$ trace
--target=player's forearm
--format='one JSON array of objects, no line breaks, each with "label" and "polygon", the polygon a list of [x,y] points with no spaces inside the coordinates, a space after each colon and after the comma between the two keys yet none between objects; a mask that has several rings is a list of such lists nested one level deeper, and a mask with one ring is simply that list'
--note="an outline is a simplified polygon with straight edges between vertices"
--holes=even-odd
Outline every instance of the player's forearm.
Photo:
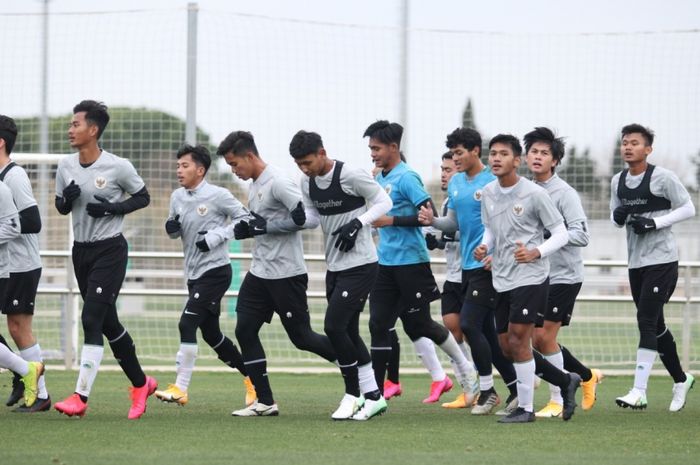
[{"label": "player's forearm", "polygon": [[543,258],[555,252],[567,244],[569,236],[568,235],[567,230],[563,223],[561,223],[550,230],[551,234],[550,238],[548,239],[537,247],[536,247],[540,254],[540,258]]},{"label": "player's forearm", "polygon": [[567,229],[568,237],[568,241],[567,245],[579,247],[585,247],[589,244],[590,236],[586,227],[585,221],[582,221],[571,224]]},{"label": "player's forearm", "polygon": [[150,204],[150,195],[147,190],[145,185],[141,190],[134,194],[129,198],[114,205],[118,207],[117,213],[120,214],[125,215],[137,210],[144,208]]},{"label": "player's forearm", "polygon": [[485,226],[481,244],[485,245],[487,249],[487,252],[492,250],[494,243],[495,239],[492,232],[491,232],[490,228],[489,228]]},{"label": "player's forearm", "polygon": [[20,223],[21,229],[21,234],[36,234],[40,232],[42,227],[41,219],[38,207],[34,205],[23,210],[19,212]]},{"label": "player's forearm", "polygon": [[653,218],[657,229],[669,227],[678,222],[691,218],[695,215],[695,207],[690,199],[686,203],[668,213],[668,214]]},{"label": "player's forearm", "polygon": [[379,218],[388,213],[394,205],[389,195],[384,190],[380,190],[378,194],[368,202],[372,205],[365,213],[361,214],[358,218],[363,225],[371,224]]},{"label": "player's forearm", "polygon": [[0,244],[3,244],[13,240],[18,237],[21,233],[19,222],[17,217],[6,217],[0,221]]},{"label": "player's forearm", "polygon": [[456,215],[453,209],[447,209],[447,215],[443,217],[434,217],[432,225],[435,228],[447,233],[456,233],[458,229],[458,225]]},{"label": "player's forearm", "polygon": [[[424,226],[419,220],[417,212],[415,215],[401,216],[393,216],[393,226],[406,227],[420,227]],[[424,202],[417,206],[418,211],[423,207],[432,209],[434,217],[437,217],[438,215],[437,211],[432,199],[428,198]]]},{"label": "player's forearm", "polygon": [[303,226],[304,229],[313,229],[317,228],[320,224],[320,216],[319,212],[315,208],[311,208],[306,206],[305,210],[306,220]]},{"label": "player's forearm", "polygon": [[289,233],[298,231],[304,229],[304,225],[298,226],[300,225],[295,224],[291,217],[278,220],[268,220],[267,225],[267,233]]}]

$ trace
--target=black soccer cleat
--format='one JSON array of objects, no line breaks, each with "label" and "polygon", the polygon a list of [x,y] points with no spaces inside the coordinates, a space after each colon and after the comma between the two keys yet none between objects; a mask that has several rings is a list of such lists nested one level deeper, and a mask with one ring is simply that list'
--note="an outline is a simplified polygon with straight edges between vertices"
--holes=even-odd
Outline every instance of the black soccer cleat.
[{"label": "black soccer cleat", "polygon": [[45,398],[47,399],[37,398],[33,405],[30,407],[28,407],[24,404],[12,410],[13,412],[22,413],[35,413],[49,411],[51,407],[51,401],[50,397]]},{"label": "black soccer cleat", "polygon": [[578,389],[582,380],[578,374],[574,373],[569,373],[569,382],[566,388],[561,389],[561,394],[563,398],[563,404],[562,417],[564,421],[568,421],[573,416],[576,406],[576,392]]},{"label": "black soccer cleat", "polygon": [[6,402],[6,406],[12,406],[16,404],[23,398],[24,392],[24,385],[22,382],[22,378],[19,374],[15,373],[12,382],[12,390]]},{"label": "black soccer cleat", "polygon": [[529,412],[518,406],[514,411],[498,420],[499,423],[527,423],[535,421],[535,416],[534,412]]}]

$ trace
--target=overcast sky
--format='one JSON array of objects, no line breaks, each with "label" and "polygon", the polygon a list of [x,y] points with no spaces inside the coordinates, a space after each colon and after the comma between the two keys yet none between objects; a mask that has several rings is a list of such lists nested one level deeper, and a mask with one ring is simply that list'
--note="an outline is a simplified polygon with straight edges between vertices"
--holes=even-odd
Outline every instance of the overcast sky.
[{"label": "overcast sky", "polygon": [[[589,148],[601,164],[606,164],[620,126],[636,120],[657,129],[659,160],[692,179],[689,160],[700,148],[700,1],[505,1],[413,0],[410,4],[410,47],[409,116],[405,141],[410,163],[425,177],[435,177],[446,134],[459,125],[461,111],[468,97],[475,103],[479,128],[487,136],[506,131],[520,136],[535,125],[551,125],[576,146]],[[246,1],[201,0],[199,26],[198,123],[217,142],[233,129],[253,130],[265,159],[292,167],[285,147],[298,128],[320,131],[331,154],[368,168],[369,158],[362,132],[376,118],[399,119],[398,74],[399,0],[303,1],[264,0]],[[153,12],[109,15],[58,15],[52,18],[49,113],[62,114],[81,98],[99,98],[111,105],[142,105],[184,116],[185,1],[161,0],[118,1],[54,0],[49,3],[52,14],[153,9]],[[0,78],[0,112],[21,117],[38,113],[39,63],[37,18],[11,14],[39,12],[43,2],[0,0],[0,35],[7,60]],[[656,34],[631,34],[650,30]]]}]

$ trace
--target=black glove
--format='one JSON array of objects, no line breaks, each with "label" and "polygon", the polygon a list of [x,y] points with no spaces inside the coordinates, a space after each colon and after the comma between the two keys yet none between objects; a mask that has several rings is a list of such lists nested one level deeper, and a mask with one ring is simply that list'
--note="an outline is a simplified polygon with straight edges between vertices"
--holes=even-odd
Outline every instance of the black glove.
[{"label": "black glove", "polygon": [[439,247],[439,244],[437,239],[435,235],[430,233],[429,233],[425,235],[425,237],[426,245],[429,250],[433,250]]},{"label": "black glove", "polygon": [[255,218],[248,222],[249,228],[249,235],[252,236],[262,235],[267,233],[267,220],[255,212],[251,211],[251,215]]},{"label": "black glove", "polygon": [[300,201],[296,207],[290,212],[291,217],[294,223],[298,226],[302,226],[306,221],[306,216],[304,207],[302,202]]},{"label": "black glove", "polygon": [[543,233],[543,238],[546,240],[550,238],[551,237],[551,233],[548,229],[544,228]]},{"label": "black glove", "polygon": [[167,234],[171,235],[180,232],[181,228],[181,224],[179,220],[180,215],[179,214],[172,218],[168,219],[165,224],[165,229]]},{"label": "black glove", "polygon": [[625,225],[626,218],[627,220],[628,211],[627,207],[623,206],[618,206],[613,212],[613,218],[614,222],[621,226]]},{"label": "black glove", "polygon": [[246,239],[252,237],[249,231],[249,224],[247,220],[243,220],[239,222],[234,226],[234,239],[239,240]]},{"label": "black glove", "polygon": [[443,243],[450,242],[454,242],[455,240],[455,233],[445,233],[443,232],[441,239],[441,240]]},{"label": "black glove", "polygon": [[199,231],[198,234],[203,236],[200,240],[195,243],[198,249],[202,252],[208,252],[211,250],[210,249],[205,239],[204,235],[206,235],[208,231]]},{"label": "black glove", "polygon": [[80,188],[73,179],[70,184],[63,189],[62,196],[66,204],[70,204],[80,196],[81,192]]},{"label": "black glove", "polygon": [[93,197],[101,203],[88,203],[86,206],[86,211],[91,217],[98,218],[111,215],[118,214],[122,214],[118,204],[111,203],[106,199],[97,195]]},{"label": "black glove", "polygon": [[348,223],[336,229],[332,234],[334,236],[338,235],[334,246],[344,253],[350,251],[354,246],[358,236],[358,232],[363,226],[359,219],[356,218]]},{"label": "black glove", "polygon": [[638,215],[632,215],[630,220],[627,224],[631,226],[636,234],[640,235],[645,234],[656,229],[656,224],[653,218],[648,218]]}]

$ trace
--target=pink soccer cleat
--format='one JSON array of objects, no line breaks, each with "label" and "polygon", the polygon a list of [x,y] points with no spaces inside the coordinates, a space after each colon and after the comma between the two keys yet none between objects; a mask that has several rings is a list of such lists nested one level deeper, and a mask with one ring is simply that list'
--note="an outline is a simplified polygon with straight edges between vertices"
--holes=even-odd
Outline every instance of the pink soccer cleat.
[{"label": "pink soccer cleat", "polygon": [[400,383],[395,383],[387,379],[384,383],[384,396],[385,400],[389,400],[393,397],[401,396],[402,392],[402,387]]},{"label": "pink soccer cleat", "polygon": [[157,381],[153,378],[149,376],[146,376],[146,383],[141,387],[130,387],[130,396],[132,400],[132,405],[128,413],[128,419],[138,419],[145,413],[147,405],[147,398],[155,392],[157,388]]},{"label": "pink soccer cleat", "polygon": [[79,394],[75,393],[62,401],[58,402],[53,407],[58,411],[70,417],[75,416],[83,417],[87,409],[87,403],[82,401]]},{"label": "pink soccer cleat", "polygon": [[451,390],[453,386],[453,383],[449,377],[450,376],[445,376],[444,380],[432,382],[430,390],[430,395],[421,402],[426,403],[433,403],[437,402],[442,394]]}]

